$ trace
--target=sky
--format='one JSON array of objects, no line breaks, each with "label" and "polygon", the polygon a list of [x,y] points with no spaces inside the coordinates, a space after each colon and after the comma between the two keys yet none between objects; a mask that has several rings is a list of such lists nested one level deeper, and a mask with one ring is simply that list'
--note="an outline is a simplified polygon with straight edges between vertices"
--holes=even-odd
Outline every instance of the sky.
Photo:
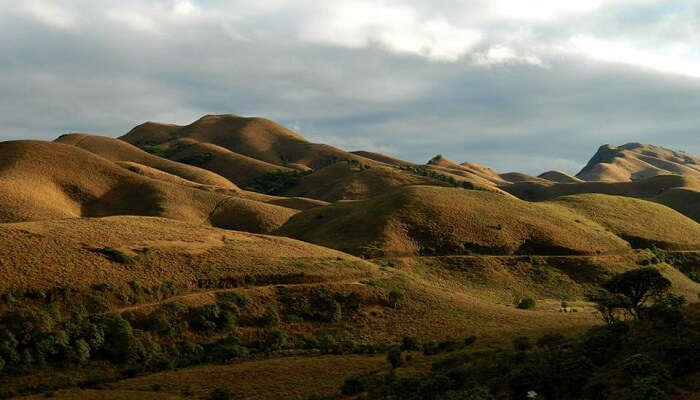
[{"label": "sky", "polygon": [[0,139],[52,139],[65,132],[86,132],[118,137],[144,121],[187,124],[206,114],[230,113],[270,118],[296,131],[308,139],[352,150],[379,151],[420,163],[439,153],[457,162],[479,162],[500,171],[521,171],[533,174],[554,169],[576,174],[600,145],[642,142],[700,154],[700,0],[599,0],[577,1],[547,0],[441,0],[425,1],[297,0],[231,1],[215,0],[72,0],[0,0]]}]

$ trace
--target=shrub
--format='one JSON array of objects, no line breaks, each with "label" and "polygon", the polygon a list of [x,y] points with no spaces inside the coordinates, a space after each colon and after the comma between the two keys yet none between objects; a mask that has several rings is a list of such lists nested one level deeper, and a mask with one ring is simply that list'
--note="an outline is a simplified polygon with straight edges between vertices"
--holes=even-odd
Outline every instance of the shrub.
[{"label": "shrub", "polygon": [[536,305],[536,301],[532,298],[523,298],[519,300],[517,304],[517,308],[522,309],[528,310],[530,309],[534,309]]},{"label": "shrub", "polygon": [[516,351],[523,352],[531,349],[532,345],[529,338],[528,337],[520,336],[522,337],[517,337],[512,340],[513,347]]},{"label": "shrub", "polygon": [[389,305],[393,308],[397,308],[399,300],[404,296],[404,292],[397,289],[393,289],[389,292],[388,297]]},{"label": "shrub", "polygon": [[98,252],[106,256],[110,260],[118,263],[125,264],[131,264],[135,261],[132,257],[117,249],[110,247],[104,247],[98,250]]},{"label": "shrub", "polygon": [[397,347],[390,349],[387,355],[387,361],[391,364],[392,368],[393,369],[397,368],[403,365],[404,364],[404,360],[402,354],[401,349]]},{"label": "shrub", "polygon": [[538,339],[536,343],[538,347],[550,349],[561,346],[566,342],[566,338],[562,335],[557,333],[555,334],[548,334],[544,335]]},{"label": "shrub", "polygon": [[88,312],[93,314],[106,312],[111,310],[112,307],[109,301],[105,296],[98,294],[89,294],[85,300],[85,306]]},{"label": "shrub", "polygon": [[276,325],[280,323],[280,316],[276,308],[272,306],[268,306],[266,309],[265,313],[263,314],[262,319],[263,323],[268,326],[272,326]]},{"label": "shrub", "polygon": [[473,356],[465,352],[459,352],[450,354],[433,363],[431,368],[434,370],[442,370],[453,369],[474,359]]},{"label": "shrub", "polygon": [[380,376],[364,374],[360,374],[358,375],[354,375],[346,378],[342,387],[341,388],[341,393],[346,396],[356,395],[365,391],[383,382]]},{"label": "shrub", "polygon": [[213,390],[209,398],[211,400],[230,400],[231,396],[230,390],[226,388],[221,388],[221,387]]},{"label": "shrub", "polygon": [[415,337],[404,337],[403,336],[401,349],[404,350],[418,350],[420,346],[419,342],[418,341]]},{"label": "shrub", "polygon": [[265,350],[269,352],[273,351],[277,351],[283,349],[287,344],[287,334],[283,330],[277,329],[273,329],[267,333],[264,344],[265,346]]},{"label": "shrub", "polygon": [[241,307],[245,306],[250,303],[251,299],[247,294],[241,292],[235,291],[228,291],[224,292],[220,292],[216,294],[217,302],[225,304],[226,303],[231,303]]}]

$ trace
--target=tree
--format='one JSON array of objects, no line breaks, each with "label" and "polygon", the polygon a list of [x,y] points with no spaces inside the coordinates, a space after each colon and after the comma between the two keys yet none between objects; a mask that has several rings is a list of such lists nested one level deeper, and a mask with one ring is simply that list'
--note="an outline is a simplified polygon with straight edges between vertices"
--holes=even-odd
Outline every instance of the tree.
[{"label": "tree", "polygon": [[614,305],[623,308],[635,318],[639,319],[641,316],[646,303],[650,298],[656,297],[660,297],[671,287],[671,282],[661,275],[659,271],[653,268],[641,268],[628,271],[617,275],[603,284],[603,288],[613,295],[623,296],[623,299],[616,297]]}]

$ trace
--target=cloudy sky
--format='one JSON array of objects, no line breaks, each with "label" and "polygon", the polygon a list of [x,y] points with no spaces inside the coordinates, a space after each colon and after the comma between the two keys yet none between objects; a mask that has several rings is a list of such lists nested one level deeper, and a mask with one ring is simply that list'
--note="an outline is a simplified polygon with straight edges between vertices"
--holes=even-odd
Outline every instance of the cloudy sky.
[{"label": "cloudy sky", "polygon": [[329,1],[303,0],[226,1],[220,0],[47,0],[0,1],[0,140],[27,138],[52,139],[64,132],[79,131],[118,136],[145,120],[186,124],[207,113],[230,113],[268,117],[296,130],[311,140],[333,144],[349,150],[368,148],[422,163],[438,152],[456,161],[477,161],[502,171],[519,170],[535,174],[551,168],[575,173],[601,144],[639,141],[700,154],[700,0],[597,0],[580,1],[540,0]]}]

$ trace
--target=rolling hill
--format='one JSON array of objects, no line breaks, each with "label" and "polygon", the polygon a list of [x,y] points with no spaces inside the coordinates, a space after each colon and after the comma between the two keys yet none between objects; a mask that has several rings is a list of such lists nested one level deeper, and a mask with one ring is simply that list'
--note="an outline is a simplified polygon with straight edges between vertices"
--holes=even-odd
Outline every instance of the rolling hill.
[{"label": "rolling hill", "polygon": [[[277,233],[359,255],[440,255],[476,253],[491,254],[590,254],[628,251],[629,247],[626,242],[607,232],[598,224],[567,209],[549,204],[533,204],[496,193],[424,186],[413,186],[400,189],[368,200],[335,204],[306,211],[291,218]],[[372,224],[362,223],[371,220]]]},{"label": "rolling hill", "polygon": [[636,143],[630,143],[617,147],[610,145],[601,146],[585,167],[575,177],[588,181],[610,181],[617,182],[636,181],[659,175],[680,175],[693,178],[700,179],[700,158],[687,153],[678,152],[655,146]]},{"label": "rolling hill", "polygon": [[337,159],[350,159],[366,162],[370,160],[323,144],[317,144],[309,142],[297,134],[267,119],[242,117],[229,114],[225,115],[207,115],[187,126],[176,126],[153,123],[145,123],[134,128],[120,139],[135,145],[162,145],[174,140],[185,138],[202,143],[210,143],[227,149],[236,153],[282,167],[318,169]]},{"label": "rolling hill", "polygon": [[81,148],[111,161],[118,161],[138,163],[179,177],[184,179],[206,185],[218,186],[223,188],[236,189],[235,184],[221,176],[204,169],[181,163],[171,161],[167,159],[150,154],[134,146],[119,140],[103,136],[73,133],[62,135],[54,141],[75,146]]},{"label": "rolling hill", "polygon": [[700,223],[700,181],[693,178],[675,175],[660,175],[654,177],[632,182],[596,182],[562,183],[524,182],[500,186],[501,189],[521,199],[529,201],[542,201],[554,199],[558,197],[576,194],[595,193],[638,198],[655,202],[666,205]]},{"label": "rolling hill", "polygon": [[[278,232],[282,234],[359,255],[443,255],[473,253],[492,254],[590,254],[624,252],[629,250],[629,245],[623,238],[645,238],[645,244],[653,243],[668,248],[700,249],[700,225],[670,209],[650,202],[609,196],[590,196],[546,203],[530,203],[494,193],[435,187],[416,186],[400,189],[368,200],[335,204],[306,211],[292,217]],[[640,231],[644,225],[653,227],[646,233]],[[631,207],[629,211],[617,211],[616,207]],[[580,204],[582,208],[571,207],[570,204]],[[622,216],[621,225],[614,224]],[[361,221],[374,221],[369,225]]]},{"label": "rolling hill", "polygon": [[276,228],[297,210],[230,196],[154,179],[134,173],[106,159],[74,146],[58,143],[35,141],[0,142],[0,180],[3,190],[0,194],[0,221],[9,222],[118,215],[135,215],[160,216],[195,223],[214,224],[228,228],[256,232],[267,232]]}]

